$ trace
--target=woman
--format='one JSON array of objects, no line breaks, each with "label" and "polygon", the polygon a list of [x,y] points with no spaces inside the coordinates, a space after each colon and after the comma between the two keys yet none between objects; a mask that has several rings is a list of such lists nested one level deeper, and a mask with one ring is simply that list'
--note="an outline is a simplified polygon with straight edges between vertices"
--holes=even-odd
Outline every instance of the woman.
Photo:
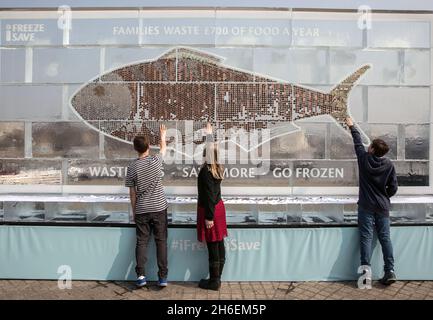
[{"label": "woman", "polygon": [[197,228],[198,240],[201,242],[206,241],[208,250],[209,262],[209,279],[202,279],[199,283],[200,288],[212,290],[219,290],[221,283],[221,276],[225,261],[225,254],[224,239],[227,235],[226,217],[224,204],[221,198],[221,192],[220,185],[223,178],[223,168],[219,163],[218,150],[217,145],[213,142],[212,127],[208,122],[206,130],[207,135],[206,140],[206,147],[203,154],[204,158],[204,162],[198,176],[198,197],[197,220]]}]

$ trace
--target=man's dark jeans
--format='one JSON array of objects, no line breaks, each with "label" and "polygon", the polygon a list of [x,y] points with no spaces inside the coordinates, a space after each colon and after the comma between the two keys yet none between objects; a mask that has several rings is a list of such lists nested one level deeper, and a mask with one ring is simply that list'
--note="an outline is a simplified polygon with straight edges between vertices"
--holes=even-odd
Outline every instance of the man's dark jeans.
[{"label": "man's dark jeans", "polygon": [[147,259],[147,251],[149,239],[152,232],[153,232],[156,245],[158,270],[158,277],[166,279],[168,273],[167,250],[167,210],[165,210],[158,212],[139,214],[135,216],[137,241],[136,242],[136,272],[137,276],[145,276],[145,266]]},{"label": "man's dark jeans", "polygon": [[361,264],[370,266],[372,251],[373,237],[374,229],[376,230],[378,238],[382,248],[384,263],[384,272],[394,271],[394,263],[393,250],[390,235],[390,221],[389,217],[384,215],[385,214],[371,212],[358,207],[358,226],[360,234],[360,242]]}]

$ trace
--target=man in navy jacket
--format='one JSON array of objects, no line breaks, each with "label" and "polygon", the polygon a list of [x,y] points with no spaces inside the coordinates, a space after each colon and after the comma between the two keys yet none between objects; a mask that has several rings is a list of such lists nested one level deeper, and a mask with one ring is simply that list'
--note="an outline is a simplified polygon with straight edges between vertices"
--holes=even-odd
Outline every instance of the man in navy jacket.
[{"label": "man in navy jacket", "polygon": [[366,152],[362,143],[360,134],[354,125],[351,118],[347,118],[346,122],[351,131],[358,163],[359,174],[358,224],[360,235],[361,266],[370,266],[372,251],[373,230],[376,230],[382,249],[384,261],[384,277],[379,281],[385,285],[389,285],[395,282],[393,249],[390,237],[390,220],[389,216],[390,206],[390,197],[396,194],[398,187],[395,169],[393,164],[388,158],[384,157],[389,150],[388,146],[382,139],[374,139]]}]

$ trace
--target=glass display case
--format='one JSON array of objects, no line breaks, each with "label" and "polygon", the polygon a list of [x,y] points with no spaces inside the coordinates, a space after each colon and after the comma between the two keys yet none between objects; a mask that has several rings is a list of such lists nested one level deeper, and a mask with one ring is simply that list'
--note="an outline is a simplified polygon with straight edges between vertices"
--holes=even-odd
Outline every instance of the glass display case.
[{"label": "glass display case", "polygon": [[[227,224],[233,226],[276,226],[307,226],[311,225],[336,226],[352,226],[357,224],[357,197],[348,197],[336,196],[330,197],[322,196],[320,197],[228,197],[224,198],[226,209]],[[51,195],[0,195],[0,221],[7,223],[24,223],[28,222],[48,224],[65,223],[90,225],[94,224],[127,225],[132,223],[132,213],[127,196]],[[413,197],[401,197],[394,198],[390,215],[392,224],[433,224],[433,196]],[[195,226],[196,222],[196,197],[169,197],[168,218],[169,225]]]}]

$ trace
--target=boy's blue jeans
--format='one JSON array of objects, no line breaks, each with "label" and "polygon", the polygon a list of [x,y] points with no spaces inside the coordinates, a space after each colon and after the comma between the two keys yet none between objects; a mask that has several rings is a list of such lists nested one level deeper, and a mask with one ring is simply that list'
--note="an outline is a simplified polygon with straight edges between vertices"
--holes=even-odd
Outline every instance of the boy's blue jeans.
[{"label": "boy's blue jeans", "polygon": [[360,245],[361,265],[366,265],[370,266],[372,251],[373,237],[374,229],[376,230],[378,238],[382,248],[384,263],[384,272],[394,271],[394,263],[393,250],[390,235],[390,218],[383,214],[371,212],[358,207],[358,226],[360,234]]}]

